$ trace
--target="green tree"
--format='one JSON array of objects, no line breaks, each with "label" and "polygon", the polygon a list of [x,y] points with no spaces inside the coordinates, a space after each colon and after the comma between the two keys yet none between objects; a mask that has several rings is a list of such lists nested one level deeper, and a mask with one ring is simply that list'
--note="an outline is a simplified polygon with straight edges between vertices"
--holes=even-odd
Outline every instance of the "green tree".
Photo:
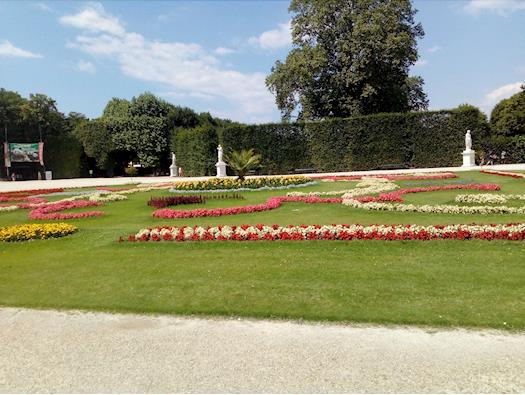
[{"label": "green tree", "polygon": [[102,117],[106,118],[111,117],[125,117],[129,116],[129,111],[131,104],[128,100],[124,99],[116,98],[114,97],[107,103],[103,111]]},{"label": "green tree", "polygon": [[115,148],[111,135],[108,129],[100,119],[94,120],[85,120],[78,123],[73,131],[73,135],[80,141],[86,154],[90,157],[95,159],[97,166],[102,169],[108,169],[110,166],[110,154]]},{"label": "green tree", "polygon": [[43,141],[47,135],[59,135],[63,133],[64,129],[64,115],[58,111],[55,100],[43,94],[30,94],[29,100],[25,101],[21,107],[21,116],[22,120],[28,127],[24,137],[28,140],[42,137]]},{"label": "green tree", "polygon": [[16,92],[9,91],[2,88],[0,88],[0,113],[1,131],[2,141],[6,140],[5,139],[5,134],[11,129],[16,128],[20,123],[20,114],[21,108],[25,100]]},{"label": "green tree", "polygon": [[496,105],[491,114],[491,128],[494,134],[507,137],[518,136],[525,136],[525,85],[524,85],[521,92],[501,101]]},{"label": "green tree", "polygon": [[416,40],[424,35],[422,26],[414,21],[415,10],[409,0],[292,0],[289,9],[292,14],[292,41],[294,46],[284,62],[277,61],[266,80],[267,86],[276,97],[276,103],[285,119],[289,119],[294,110],[298,110],[300,119],[318,119],[384,112],[398,112],[426,108],[426,97],[422,89],[423,81],[420,77],[409,79],[408,71],[418,58]]}]

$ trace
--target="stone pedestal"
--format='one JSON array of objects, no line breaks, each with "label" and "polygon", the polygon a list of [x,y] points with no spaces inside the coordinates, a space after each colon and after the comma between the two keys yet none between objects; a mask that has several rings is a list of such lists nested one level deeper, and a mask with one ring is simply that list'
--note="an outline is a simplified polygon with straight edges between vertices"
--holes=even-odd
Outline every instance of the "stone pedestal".
[{"label": "stone pedestal", "polygon": [[475,165],[475,151],[471,149],[467,149],[462,153],[463,157],[463,163],[462,167],[474,167]]},{"label": "stone pedestal", "polygon": [[169,167],[170,171],[170,177],[178,177],[179,175],[179,170],[177,166],[176,165],[172,165]]},{"label": "stone pedestal", "polygon": [[226,163],[222,161],[220,161],[216,163],[217,174],[216,177],[225,177],[227,176],[226,171]]}]

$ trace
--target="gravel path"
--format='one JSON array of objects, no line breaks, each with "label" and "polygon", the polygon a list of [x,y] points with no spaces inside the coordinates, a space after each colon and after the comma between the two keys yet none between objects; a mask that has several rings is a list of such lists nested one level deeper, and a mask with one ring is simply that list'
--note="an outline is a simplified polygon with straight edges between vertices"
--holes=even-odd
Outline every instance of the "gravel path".
[{"label": "gravel path", "polygon": [[[0,192],[9,192],[22,190],[54,188],[93,187],[100,186],[115,186],[133,183],[151,183],[181,181],[196,180],[201,180],[210,178],[212,177],[182,177],[178,178],[162,177],[116,177],[114,178],[86,178],[47,180],[17,181],[18,182],[5,181],[0,181]],[[361,171],[334,173],[319,173],[315,175],[355,175],[378,174],[412,173],[439,172],[444,172],[448,171],[457,172],[475,170],[479,170],[482,168],[478,166],[470,168],[454,167],[411,169],[387,170]],[[498,165],[483,167],[483,169],[491,169],[504,171],[521,170],[525,170],[525,164],[510,164],[508,165]],[[303,174],[310,177],[313,174]]]},{"label": "gravel path", "polygon": [[299,392],[525,392],[525,333],[513,334],[495,331],[435,330],[399,327],[393,328],[227,319],[202,319],[160,316],[116,315],[97,313],[63,312],[2,308],[0,314],[0,392]]}]

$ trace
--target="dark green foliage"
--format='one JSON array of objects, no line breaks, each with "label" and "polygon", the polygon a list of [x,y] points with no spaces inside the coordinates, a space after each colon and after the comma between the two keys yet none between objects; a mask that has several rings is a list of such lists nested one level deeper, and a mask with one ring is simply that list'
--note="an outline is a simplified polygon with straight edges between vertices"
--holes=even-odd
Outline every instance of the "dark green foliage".
[{"label": "dark green foliage", "polygon": [[319,171],[340,171],[377,169],[389,164],[404,167],[434,167],[461,165],[461,153],[464,148],[464,136],[467,129],[472,131],[474,147],[479,146],[487,131],[487,125],[477,108],[465,108],[447,111],[381,114],[323,121],[242,126],[237,125],[224,128],[221,132],[221,142],[227,150],[235,150],[252,148],[263,157],[264,170],[269,173],[274,172],[286,173],[301,168],[313,168]]},{"label": "dark green foliage", "polygon": [[133,116],[125,118],[109,118],[103,120],[104,125],[108,132],[111,139],[114,144],[115,150],[129,152],[135,157],[131,159],[137,160],[144,167],[152,167],[159,166],[161,158],[167,154],[168,150],[169,128],[167,124],[167,118],[160,117],[143,116]]},{"label": "dark green foliage", "polygon": [[507,99],[500,101],[493,110],[491,116],[491,128],[494,134],[510,137],[520,135],[525,137],[525,86],[524,84],[522,91]]},{"label": "dark green foliage", "polygon": [[204,124],[194,128],[177,130],[172,140],[172,148],[177,157],[177,165],[182,168],[185,176],[192,176],[215,175],[215,165],[217,157],[217,150],[218,140],[215,128],[209,124]]},{"label": "dark green foliage", "polygon": [[100,120],[91,120],[80,123],[73,132],[77,139],[81,142],[85,152],[89,157],[94,158],[98,167],[102,169],[107,169],[109,166],[109,155],[114,149],[114,144],[109,131],[105,126],[104,122]]},{"label": "dark green foliage", "polygon": [[388,112],[400,112],[425,108],[428,103],[422,88],[423,80],[419,77],[409,78],[409,69],[418,59],[416,40],[424,35],[422,26],[414,20],[415,13],[410,0],[354,0],[350,1],[330,0],[292,0],[288,10],[293,14],[291,23],[293,47],[284,62],[277,60],[266,81],[267,86],[276,97],[276,104],[281,111],[284,119],[289,119],[292,112],[298,110],[301,118],[310,120]]},{"label": "dark green foliage", "polygon": [[47,140],[44,146],[44,158],[47,170],[53,171],[53,178],[73,178],[80,177],[82,165],[81,161],[82,149],[82,144],[76,138],[71,135],[64,135],[60,136],[50,136]]},{"label": "dark green foliage", "polygon": [[242,125],[233,125],[220,130],[220,140],[227,151],[240,150],[254,148],[255,152],[262,156],[261,166],[263,174],[271,174],[288,173],[297,168],[304,168],[309,166],[308,156],[303,124],[299,123],[284,123],[280,124]]}]

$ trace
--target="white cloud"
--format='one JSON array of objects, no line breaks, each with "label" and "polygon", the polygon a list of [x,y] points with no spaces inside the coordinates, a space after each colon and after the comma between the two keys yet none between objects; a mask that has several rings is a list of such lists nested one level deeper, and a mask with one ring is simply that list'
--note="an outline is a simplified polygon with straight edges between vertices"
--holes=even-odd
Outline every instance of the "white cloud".
[{"label": "white cloud", "polygon": [[484,11],[495,12],[501,15],[506,15],[512,12],[521,10],[525,10],[525,1],[521,0],[470,0],[463,8],[466,12],[474,14]]},{"label": "white cloud", "polygon": [[85,9],[78,13],[73,15],[67,15],[60,18],[60,22],[65,25],[85,30],[96,33],[107,33],[119,36],[121,36],[125,33],[125,29],[117,18],[105,12],[105,11],[102,5],[98,3],[90,3]]},{"label": "white cloud", "polygon": [[83,60],[79,60],[76,65],[76,69],[79,71],[88,73],[93,74],[96,72],[96,69],[93,63],[88,61]]},{"label": "white cloud", "polygon": [[8,40],[3,40],[5,41],[0,42],[0,56],[22,57],[23,58],[42,58],[42,55],[18,48],[12,45]]},{"label": "white cloud", "polygon": [[525,84],[525,82],[515,82],[517,83],[512,83],[504,85],[493,90],[485,94],[483,102],[485,106],[493,106],[503,99],[507,98],[521,91],[521,86]]},{"label": "white cloud", "polygon": [[231,54],[235,52],[236,51],[230,48],[224,47],[217,47],[214,51],[215,54],[220,55],[226,55]]},{"label": "white cloud", "polygon": [[39,9],[43,11],[50,12],[52,11],[52,9],[48,4],[41,2],[37,3],[35,3],[34,6]]},{"label": "white cloud", "polygon": [[442,50],[442,47],[438,46],[434,46],[430,48],[427,51],[430,53],[434,53],[438,52]]},{"label": "white cloud", "polygon": [[275,49],[289,46],[292,42],[291,37],[291,22],[289,21],[280,25],[277,29],[266,31],[261,34],[257,37],[251,37],[248,39],[248,43],[255,46],[265,49]]},{"label": "white cloud", "polygon": [[415,62],[414,67],[422,67],[428,64],[428,60],[424,59],[420,59]]},{"label": "white cloud", "polygon": [[60,19],[62,23],[81,29],[83,32],[67,45],[94,56],[102,56],[116,61],[125,75],[141,80],[165,84],[170,91],[208,100],[218,98],[235,109],[243,111],[247,120],[252,114],[266,114],[275,110],[273,97],[265,87],[265,73],[247,73],[221,68],[220,63],[214,56],[199,45],[194,43],[166,42],[152,41],[135,32],[129,32],[125,30],[121,21],[106,12],[100,4],[90,4],[77,14],[64,16]]}]

